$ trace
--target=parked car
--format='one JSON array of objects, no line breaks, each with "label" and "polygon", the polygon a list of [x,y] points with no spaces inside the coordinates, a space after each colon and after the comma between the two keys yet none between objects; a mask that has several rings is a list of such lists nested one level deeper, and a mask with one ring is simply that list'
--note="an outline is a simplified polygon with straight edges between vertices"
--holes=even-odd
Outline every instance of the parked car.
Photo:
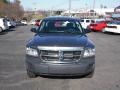
[{"label": "parked car", "polygon": [[102,31],[107,25],[107,21],[97,21],[95,22],[90,24],[87,28],[92,30],[93,31]]},{"label": "parked car", "polygon": [[25,24],[21,23],[21,22],[22,21],[16,21],[16,26],[23,26]]},{"label": "parked car", "polygon": [[35,25],[36,19],[34,19],[30,20],[31,21],[27,24],[31,25]]},{"label": "parked car", "polygon": [[27,21],[25,20],[21,20],[21,22],[23,25],[27,25]]},{"label": "parked car", "polygon": [[6,18],[7,22],[7,25],[10,27],[8,28],[12,28],[16,27],[16,22],[9,18]]},{"label": "parked car", "polygon": [[7,19],[7,23],[10,29],[11,28],[16,27],[16,22],[11,19]]},{"label": "parked car", "polygon": [[11,25],[12,27],[16,27],[16,21],[15,21],[11,19],[11,21],[10,19]]},{"label": "parked car", "polygon": [[82,19],[80,20],[81,22],[82,27],[86,29],[93,21],[92,19]]},{"label": "parked car", "polygon": [[116,33],[120,34],[120,21],[110,21],[112,22],[108,22],[107,26],[103,29],[103,32],[107,32]]},{"label": "parked car", "polygon": [[28,76],[32,78],[37,76],[38,75],[53,75],[58,76],[56,75],[64,76],[68,75],[68,76],[88,75],[92,77],[94,71],[95,65],[95,47],[91,40],[87,37],[86,33],[88,33],[91,31],[82,28],[79,20],[74,18],[66,17],[48,17],[44,19],[43,19],[39,28],[38,29],[32,28],[31,31],[37,34],[30,40],[27,42],[26,47],[26,68]]},{"label": "parked car", "polygon": [[5,30],[9,29],[9,28],[7,24],[7,20],[4,18],[0,18],[0,32],[4,31]]},{"label": "parked car", "polygon": [[10,20],[6,19],[7,20],[7,24],[10,29],[12,25],[11,24]]}]

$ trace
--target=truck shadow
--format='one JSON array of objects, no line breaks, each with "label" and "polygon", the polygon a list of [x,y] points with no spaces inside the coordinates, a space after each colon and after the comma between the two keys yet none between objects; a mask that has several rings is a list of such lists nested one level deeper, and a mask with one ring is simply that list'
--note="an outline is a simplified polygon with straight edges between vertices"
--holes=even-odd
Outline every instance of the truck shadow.
[{"label": "truck shadow", "polygon": [[87,75],[77,76],[51,76],[41,75],[39,76],[43,78],[54,79],[80,79],[87,78],[91,78],[93,77],[88,77],[88,73]]}]

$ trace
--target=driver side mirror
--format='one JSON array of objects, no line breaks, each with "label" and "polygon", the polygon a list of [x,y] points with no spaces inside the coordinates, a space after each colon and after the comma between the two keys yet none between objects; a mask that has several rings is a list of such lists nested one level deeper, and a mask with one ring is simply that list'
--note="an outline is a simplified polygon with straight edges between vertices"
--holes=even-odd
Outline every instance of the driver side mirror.
[{"label": "driver side mirror", "polygon": [[35,28],[31,28],[31,30],[29,31],[36,33],[37,33],[37,29]]}]

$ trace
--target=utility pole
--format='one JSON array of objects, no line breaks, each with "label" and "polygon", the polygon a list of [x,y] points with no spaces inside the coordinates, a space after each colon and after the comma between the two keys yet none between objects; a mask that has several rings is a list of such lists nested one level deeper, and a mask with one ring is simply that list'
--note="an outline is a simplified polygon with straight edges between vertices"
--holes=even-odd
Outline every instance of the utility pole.
[{"label": "utility pole", "polygon": [[54,10],[54,6],[51,7],[50,16],[53,16],[54,13],[53,8]]},{"label": "utility pole", "polygon": [[93,14],[93,18],[95,18],[95,0],[93,0],[93,12],[94,10]]},{"label": "utility pole", "polygon": [[69,16],[71,16],[71,0],[69,0]]}]

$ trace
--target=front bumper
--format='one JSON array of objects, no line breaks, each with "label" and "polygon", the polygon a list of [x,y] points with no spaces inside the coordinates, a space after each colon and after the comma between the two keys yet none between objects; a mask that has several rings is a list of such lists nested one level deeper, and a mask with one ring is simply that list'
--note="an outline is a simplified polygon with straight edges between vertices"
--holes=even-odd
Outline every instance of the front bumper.
[{"label": "front bumper", "polygon": [[39,75],[73,75],[71,76],[76,75],[84,75],[89,73],[93,71],[95,67],[95,57],[86,58],[81,60],[79,61],[81,62],[67,63],[42,63],[39,58],[32,57],[30,56],[26,56],[26,66],[27,70],[31,71],[32,72]]},{"label": "front bumper", "polygon": [[119,29],[115,29],[111,28],[113,29],[107,28],[109,29],[106,28],[102,30],[104,31],[102,32],[107,32],[116,33],[120,34],[120,30]]}]

